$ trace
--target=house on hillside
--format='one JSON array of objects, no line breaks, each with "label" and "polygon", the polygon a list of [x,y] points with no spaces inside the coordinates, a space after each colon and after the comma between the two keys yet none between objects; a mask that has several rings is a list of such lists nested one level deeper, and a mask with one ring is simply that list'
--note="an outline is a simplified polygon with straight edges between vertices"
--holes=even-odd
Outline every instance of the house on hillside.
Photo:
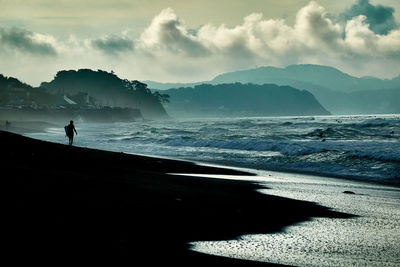
[{"label": "house on hillside", "polygon": [[53,100],[52,105],[58,108],[78,108],[78,107],[77,103],[65,95],[62,95],[60,94]]},{"label": "house on hillside", "polygon": [[95,99],[88,94],[88,93],[81,92],[77,94],[72,96],[69,96],[70,99],[77,103],[77,106],[78,104],[80,108],[93,109],[97,107],[98,106]]}]

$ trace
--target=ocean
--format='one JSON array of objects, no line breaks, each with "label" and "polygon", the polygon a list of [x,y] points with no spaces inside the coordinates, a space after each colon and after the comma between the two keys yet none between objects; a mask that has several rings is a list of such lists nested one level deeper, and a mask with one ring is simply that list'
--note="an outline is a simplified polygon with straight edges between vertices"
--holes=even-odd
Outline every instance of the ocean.
[{"label": "ocean", "polygon": [[[314,202],[334,210],[357,216],[349,219],[315,218],[283,228],[279,232],[243,235],[231,240],[190,242],[191,249],[203,253],[243,259],[297,266],[400,266],[400,208],[400,115],[371,115],[367,116],[281,117],[246,118],[184,119],[173,119],[166,121],[141,121],[130,123],[98,124],[76,121],[77,134],[74,145],[121,152],[189,160],[201,163],[243,168],[258,175],[256,176],[193,175],[224,179],[236,179],[249,180],[263,185],[259,192],[271,195]],[[27,134],[35,138],[67,144],[64,128],[49,128],[45,133]],[[268,212],[269,207],[259,206],[260,212]],[[348,190],[353,194],[343,194]]]},{"label": "ocean", "polygon": [[[181,159],[198,162],[250,169],[292,172],[376,182],[393,185],[400,185],[400,114],[394,115],[331,116],[281,117],[182,119],[173,119],[162,121],[140,121],[128,123],[99,124],[75,121],[78,133],[73,145],[122,152]],[[67,144],[64,128],[49,128],[45,133],[27,134],[28,136],[44,140]]]}]

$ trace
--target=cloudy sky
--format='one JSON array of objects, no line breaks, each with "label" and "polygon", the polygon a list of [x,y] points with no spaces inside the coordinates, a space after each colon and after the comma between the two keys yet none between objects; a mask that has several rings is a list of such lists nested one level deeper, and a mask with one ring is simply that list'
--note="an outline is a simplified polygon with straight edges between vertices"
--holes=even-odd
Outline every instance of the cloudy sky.
[{"label": "cloudy sky", "polygon": [[50,81],[59,70],[84,68],[112,70],[122,78],[171,82],[186,82],[208,80],[221,73],[267,65],[281,67],[293,64],[314,64],[329,65],[356,76],[375,76],[383,78],[391,78],[400,74],[400,0],[392,0],[234,0],[56,0],[0,0],[0,73],[18,78],[35,86],[44,81]]}]

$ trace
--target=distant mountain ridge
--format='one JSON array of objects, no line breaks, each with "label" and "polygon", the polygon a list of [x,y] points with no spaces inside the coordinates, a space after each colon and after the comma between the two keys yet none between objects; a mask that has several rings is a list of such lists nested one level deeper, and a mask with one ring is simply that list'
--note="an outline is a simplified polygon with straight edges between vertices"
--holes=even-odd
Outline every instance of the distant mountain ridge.
[{"label": "distant mountain ridge", "polygon": [[312,94],[304,90],[303,91],[287,86],[278,86],[274,84],[268,84],[260,85],[235,83],[231,84],[210,85],[204,84],[191,87],[173,89],[162,91],[170,95],[170,102],[165,106],[169,114],[176,116],[222,116],[226,117],[247,116],[288,116],[311,115],[329,115],[330,113],[322,107]]},{"label": "distant mountain ridge", "polygon": [[285,68],[267,67],[262,67],[254,69],[232,72],[219,75],[210,82],[214,84],[232,82],[240,82],[245,83],[249,82],[256,83],[269,83],[271,82],[279,84],[286,83],[294,83],[299,82],[308,83],[324,87],[331,90],[335,91],[348,93],[361,90],[390,89],[395,88],[400,86],[400,76],[392,79],[381,79],[373,77],[366,77],[358,78],[345,73],[333,67],[308,64],[301,65],[290,65]]},{"label": "distant mountain ridge", "polygon": [[298,89],[310,91],[323,106],[334,114],[399,113],[400,99],[400,75],[392,79],[381,79],[373,77],[362,77],[360,78],[349,75],[335,68],[326,66],[306,64],[304,65],[291,65],[284,68],[270,67],[261,67],[253,69],[231,72],[219,75],[210,81],[186,84],[167,84],[147,82],[150,88],[159,89],[167,89],[169,85],[173,88],[191,86],[205,83],[214,85],[218,84],[233,83],[239,82],[244,84],[248,83],[259,84],[276,84],[282,86],[287,85]]}]

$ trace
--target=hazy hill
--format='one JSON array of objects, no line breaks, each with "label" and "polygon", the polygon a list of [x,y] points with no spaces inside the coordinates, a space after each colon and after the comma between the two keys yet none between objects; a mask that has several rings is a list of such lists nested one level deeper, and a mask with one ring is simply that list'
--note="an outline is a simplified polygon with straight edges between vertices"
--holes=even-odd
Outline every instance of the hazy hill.
[{"label": "hazy hill", "polygon": [[1,74],[0,75],[0,90],[4,90],[14,88],[23,88],[30,89],[33,88],[29,85],[24,83],[13,77],[7,77]]},{"label": "hazy hill", "polygon": [[146,83],[150,89],[161,90],[165,90],[174,88],[191,87],[192,87],[203,84],[212,84],[212,82],[210,81],[203,82],[187,83],[165,83],[147,80],[142,82]]},{"label": "hazy hill", "polygon": [[262,67],[254,69],[225,73],[214,78],[211,82],[215,84],[231,82],[239,82],[246,83],[250,82],[260,84],[264,83],[291,84],[299,82],[311,84],[335,91],[348,93],[362,90],[385,89],[397,88],[400,87],[400,76],[390,80],[388,79],[383,80],[372,77],[366,77],[358,78],[344,73],[337,69],[332,67],[308,64],[306,65],[291,65],[284,68],[266,67]]},{"label": "hazy hill", "polygon": [[[310,91],[323,106],[334,114],[354,114],[377,113],[395,113],[400,102],[399,94],[400,88],[400,76],[392,79],[380,79],[373,77],[364,77],[360,78],[349,75],[331,67],[315,65],[292,65],[285,68],[268,67],[264,67],[227,73],[219,75],[212,80],[204,83],[214,84],[235,83],[235,82],[260,84],[269,83],[273,83],[279,85],[286,85],[303,90]],[[167,84],[154,83],[148,82],[150,88],[165,89]],[[177,84],[173,87],[182,87],[182,84]]]},{"label": "hazy hill", "polygon": [[214,84],[237,81],[242,82],[249,82],[261,84],[266,83],[275,83],[279,85],[289,85],[296,88],[310,91],[325,108],[335,114],[355,114],[388,113],[397,113],[400,100],[400,76],[393,79],[380,79],[372,77],[365,77],[359,78],[349,75],[331,67],[314,65],[292,65],[285,68],[263,67],[255,69],[228,73],[217,76],[212,82]]},{"label": "hazy hill", "polygon": [[333,102],[340,111],[340,106],[343,105],[343,110],[347,110],[347,113],[356,114],[400,114],[400,88],[396,89],[368,90],[359,91],[350,93],[333,93],[332,96]]},{"label": "hazy hill", "polygon": [[161,95],[157,93],[153,93],[148,89],[146,84],[136,81],[123,80],[113,73],[109,73],[101,70],[95,71],[88,69],[81,69],[77,71],[71,70],[59,71],[51,82],[42,82],[41,87],[45,88],[50,92],[61,92],[67,94],[75,94],[80,92],[87,93],[99,101],[102,106],[139,108],[144,117],[151,118],[166,117],[167,115],[165,110],[161,103],[163,100]]},{"label": "hazy hill", "polygon": [[235,83],[231,84],[210,85],[204,84],[193,87],[180,88],[162,91],[170,95],[170,103],[166,105],[166,109],[171,115],[180,116],[273,116],[296,115],[326,115],[331,114],[321,106],[311,93],[303,91],[287,86],[279,86],[272,84],[268,84],[260,85]]},{"label": "hazy hill", "polygon": [[27,84],[20,81],[16,78],[12,77],[6,77],[0,74],[0,106],[12,105],[16,106],[21,105],[31,105],[32,103],[41,104],[45,104],[49,103],[54,100],[54,96],[39,89],[33,87]]}]

